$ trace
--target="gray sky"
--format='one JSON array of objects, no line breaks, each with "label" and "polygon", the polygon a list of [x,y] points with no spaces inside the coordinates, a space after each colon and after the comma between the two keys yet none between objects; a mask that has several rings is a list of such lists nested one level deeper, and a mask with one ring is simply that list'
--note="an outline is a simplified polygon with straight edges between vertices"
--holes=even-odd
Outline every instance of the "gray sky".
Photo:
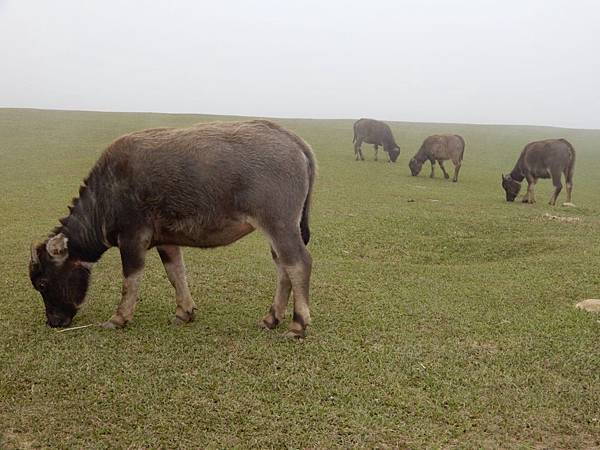
[{"label": "gray sky", "polygon": [[96,0],[0,0],[0,106],[127,111],[185,112],[290,117],[343,118],[371,117],[390,120],[445,122],[536,124],[600,129],[600,2],[589,0],[368,0],[364,1],[322,0],[288,1],[280,0],[158,1]]}]

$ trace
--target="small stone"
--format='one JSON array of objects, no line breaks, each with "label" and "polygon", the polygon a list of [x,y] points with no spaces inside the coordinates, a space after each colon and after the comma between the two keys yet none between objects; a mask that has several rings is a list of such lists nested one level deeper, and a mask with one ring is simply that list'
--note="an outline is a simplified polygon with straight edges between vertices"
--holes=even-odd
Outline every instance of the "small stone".
[{"label": "small stone", "polygon": [[576,304],[576,308],[582,309],[589,312],[596,313],[600,313],[600,299],[587,299],[585,300],[580,302]]},{"label": "small stone", "polygon": [[562,204],[562,206],[567,207],[576,207],[576,205],[570,202],[566,202]]}]

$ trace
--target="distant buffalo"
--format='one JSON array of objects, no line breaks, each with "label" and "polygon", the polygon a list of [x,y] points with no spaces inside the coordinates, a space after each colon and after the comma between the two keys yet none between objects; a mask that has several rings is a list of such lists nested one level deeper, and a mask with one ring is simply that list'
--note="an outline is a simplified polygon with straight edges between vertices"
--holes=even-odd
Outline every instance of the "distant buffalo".
[{"label": "distant buffalo", "polygon": [[434,170],[435,162],[437,161],[446,179],[450,178],[443,165],[443,161],[447,160],[451,160],[455,167],[454,171],[453,182],[457,181],[463,158],[465,145],[464,139],[458,135],[432,135],[425,139],[419,150],[409,162],[409,167],[413,176],[417,176],[420,172],[425,161],[429,160],[431,164],[431,170],[430,177],[434,178]]},{"label": "distant buffalo", "polygon": [[310,147],[297,135],[270,121],[255,120],[244,122],[202,124],[182,129],[160,128],[131,133],[116,140],[105,150],[91,171],[70,213],[43,243],[31,245],[30,280],[44,301],[48,326],[67,327],[84,301],[89,282],[92,265],[111,247],[119,247],[124,278],[121,301],[114,315],[102,327],[119,329],[132,321],[147,251],[153,247],[157,249],[171,283],[175,289],[176,308],[174,323],[179,324],[194,320],[196,308],[187,283],[181,247],[211,248],[227,245],[258,229],[266,235],[277,270],[277,285],[272,306],[260,324],[266,328],[275,328],[283,319],[291,291],[294,299],[293,316],[287,336],[303,337],[309,321],[309,287],[312,259],[305,247],[309,240],[309,207],[317,165]]},{"label": "distant buffalo", "polygon": [[555,189],[550,199],[549,205],[555,205],[558,196],[562,188],[561,179],[561,173],[565,176],[567,195],[567,203],[571,203],[572,183],[575,161],[575,151],[572,145],[565,139],[550,139],[528,143],[521,153],[517,162],[510,174],[502,176],[502,186],[506,193],[506,200],[513,202],[520,190],[522,180],[526,179],[528,183],[527,193],[523,198],[522,203],[535,203],[534,187],[539,178],[552,178]]},{"label": "distant buffalo", "polygon": [[362,118],[354,123],[354,136],[353,140],[356,159],[364,161],[364,157],[362,152],[361,145],[364,142],[370,144],[374,144],[375,152],[375,159],[377,162],[378,156],[378,147],[382,146],[384,151],[387,153],[390,162],[395,162],[400,154],[400,147],[395,141],[390,127],[386,124],[380,121]]}]

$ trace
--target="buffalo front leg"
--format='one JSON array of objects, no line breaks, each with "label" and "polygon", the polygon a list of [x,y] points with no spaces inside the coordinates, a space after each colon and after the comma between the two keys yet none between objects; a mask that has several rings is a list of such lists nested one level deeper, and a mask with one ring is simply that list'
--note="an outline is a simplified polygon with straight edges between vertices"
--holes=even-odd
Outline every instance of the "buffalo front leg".
[{"label": "buffalo front leg", "polygon": [[527,177],[528,186],[527,188],[527,192],[523,198],[522,201],[523,203],[527,203],[531,204],[535,203],[535,198],[534,189],[535,185],[537,182],[537,178],[531,177]]},{"label": "buffalo front leg", "polygon": [[434,173],[435,161],[433,160],[429,161],[431,162],[431,169],[430,178],[434,178]]},{"label": "buffalo front leg", "polygon": [[271,247],[271,254],[277,270],[277,286],[273,302],[268,313],[262,320],[260,324],[263,328],[271,329],[275,328],[281,321],[284,317],[292,286],[291,282],[286,270],[276,253]]},{"label": "buffalo front leg", "polygon": [[446,170],[443,164],[443,162],[442,160],[438,160],[438,163],[443,173],[445,179],[449,179],[449,175]]},{"label": "buffalo front leg", "polygon": [[176,309],[175,316],[172,321],[175,325],[191,322],[195,317],[196,306],[192,298],[187,281],[184,261],[182,251],[179,246],[159,246],[157,249],[169,280],[175,290],[176,296]]},{"label": "buffalo front leg", "polygon": [[114,315],[106,322],[102,324],[102,328],[112,329],[125,327],[133,318],[134,312],[138,297],[138,291],[143,272],[145,261],[145,257],[150,241],[150,232],[141,232],[136,235],[126,236],[119,236],[118,243],[121,257],[123,276],[124,277],[122,291],[121,300]]},{"label": "buffalo front leg", "polygon": [[378,161],[378,145],[374,145],[375,155],[374,161]]}]

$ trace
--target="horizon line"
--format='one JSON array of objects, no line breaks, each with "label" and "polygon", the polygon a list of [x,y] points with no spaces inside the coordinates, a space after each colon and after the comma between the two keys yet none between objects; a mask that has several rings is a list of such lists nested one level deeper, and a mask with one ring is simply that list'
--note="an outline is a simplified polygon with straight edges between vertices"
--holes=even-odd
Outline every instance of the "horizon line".
[{"label": "horizon line", "polygon": [[[141,110],[117,110],[95,109],[65,108],[26,107],[0,106],[0,109],[31,110],[40,111],[78,112],[87,113],[109,113],[132,114],[150,114],[181,115],[211,116],[220,117],[245,118],[261,118],[268,119],[328,121],[341,120],[357,120],[362,117],[329,117],[323,118],[300,116],[283,116],[261,115],[228,114],[214,113],[157,111]],[[406,120],[383,119],[379,118],[375,120],[394,123],[419,124],[454,125],[477,126],[520,127],[561,129],[575,131],[600,131],[600,128],[573,127],[553,125],[514,123],[469,122],[456,122],[430,121],[422,122]]]}]

